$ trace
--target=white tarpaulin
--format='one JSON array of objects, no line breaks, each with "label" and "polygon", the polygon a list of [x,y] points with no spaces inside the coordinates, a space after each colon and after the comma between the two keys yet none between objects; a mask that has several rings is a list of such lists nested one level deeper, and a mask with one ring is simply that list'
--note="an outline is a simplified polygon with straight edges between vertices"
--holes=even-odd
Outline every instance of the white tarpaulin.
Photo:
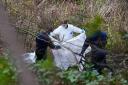
[{"label": "white tarpaulin", "polygon": [[[67,41],[59,42],[60,41],[53,39],[57,42],[54,42],[54,44],[62,46],[61,47],[61,49],[55,50],[57,49],[52,49],[52,51],[54,58],[55,65],[59,68],[63,70],[65,70],[69,67],[71,66],[78,65],[79,59],[80,61],[80,56],[74,53],[80,53],[82,49],[82,47],[86,38],[86,37],[85,33],[82,33],[77,36]],[[25,56],[25,61],[27,61],[29,63],[35,63],[35,52],[31,53],[27,53],[22,56]],[[85,52],[86,53],[87,53],[91,50],[91,46],[90,48],[89,46]]]},{"label": "white tarpaulin", "polygon": [[[63,42],[58,42],[60,41],[53,43],[56,44],[57,44],[61,46],[61,49],[57,50],[52,49],[54,50],[52,50],[54,57],[54,59],[56,66],[60,68],[65,70],[69,67],[74,65],[78,65],[79,59],[80,61],[81,56],[80,56],[74,53],[80,53],[82,49],[82,47],[86,38],[86,37],[85,33],[82,33],[76,37],[73,38],[67,41]],[[88,53],[91,49],[89,46],[85,52],[86,53]]]},{"label": "white tarpaulin", "polygon": [[68,27],[66,28],[61,25],[52,32],[50,34],[51,36],[55,36],[58,35],[59,39],[59,41],[66,41],[73,38],[74,33],[84,33],[84,30],[83,30],[78,27],[71,25],[73,24],[68,24]]},{"label": "white tarpaulin", "polygon": [[[62,30],[58,30],[60,31],[59,34],[61,33],[62,37],[61,35],[61,37],[64,39],[59,39],[62,41],[59,41],[51,36],[50,35],[51,40],[55,43],[53,44],[60,45],[61,47],[61,49],[55,50],[57,49],[52,49],[52,52],[54,57],[54,61],[57,67],[59,67],[61,69],[65,70],[69,67],[74,65],[78,65],[78,61],[79,62],[81,56],[80,56],[74,53],[78,53],[79,55],[80,51],[81,53],[82,47],[86,38],[86,36],[84,32],[81,32],[84,30],[79,29],[74,27],[74,29],[71,28],[65,30],[65,32],[61,29]],[[35,52],[33,53],[27,53],[22,56],[25,56],[25,61],[27,61],[29,63],[35,63]],[[73,38],[72,39],[73,35],[72,32],[75,32],[76,31],[77,33],[77,29],[81,34],[80,34],[77,36]],[[86,53],[88,53],[91,49],[89,46],[85,52]],[[68,38],[64,38],[66,35],[67,37],[70,36],[70,38],[66,39]],[[62,33],[63,31],[65,34]],[[70,32],[72,33],[67,33]],[[76,30],[74,31],[72,30]],[[71,26],[72,28],[72,25]]]},{"label": "white tarpaulin", "polygon": [[21,56],[23,56],[26,63],[31,64],[35,63],[36,59],[35,52],[30,52],[32,53],[26,53]]}]

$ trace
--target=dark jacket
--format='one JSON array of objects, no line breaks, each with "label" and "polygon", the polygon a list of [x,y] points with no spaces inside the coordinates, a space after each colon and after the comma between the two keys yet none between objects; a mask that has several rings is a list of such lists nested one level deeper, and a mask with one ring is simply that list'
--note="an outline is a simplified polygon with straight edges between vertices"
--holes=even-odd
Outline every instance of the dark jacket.
[{"label": "dark jacket", "polygon": [[54,48],[55,47],[50,38],[49,37],[47,32],[40,32],[42,33],[38,33],[36,39],[36,50],[45,51],[46,51],[48,46],[51,48]]},{"label": "dark jacket", "polygon": [[107,42],[107,34],[104,32],[99,32],[95,33],[92,37],[89,37],[86,39],[82,48],[81,54],[83,54],[85,50],[86,50],[89,45],[94,45],[99,48],[105,48],[105,46]]}]

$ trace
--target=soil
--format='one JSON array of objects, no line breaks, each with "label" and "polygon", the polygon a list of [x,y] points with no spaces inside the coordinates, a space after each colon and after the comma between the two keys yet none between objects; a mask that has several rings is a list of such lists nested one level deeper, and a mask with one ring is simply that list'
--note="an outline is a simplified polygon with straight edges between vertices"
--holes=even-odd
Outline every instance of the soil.
[{"label": "soil", "polygon": [[10,24],[9,19],[8,13],[7,12],[3,6],[1,2],[0,3],[0,33],[1,37],[0,37],[4,44],[5,44],[7,49],[9,49],[9,51],[11,55],[11,59],[13,59],[15,66],[16,64],[18,75],[19,73],[18,77],[18,81],[19,79],[18,85],[39,85],[36,75],[33,73],[32,72],[25,63],[22,56],[21,55],[25,53],[25,51],[22,40],[18,40],[17,37],[17,33],[14,27]]}]

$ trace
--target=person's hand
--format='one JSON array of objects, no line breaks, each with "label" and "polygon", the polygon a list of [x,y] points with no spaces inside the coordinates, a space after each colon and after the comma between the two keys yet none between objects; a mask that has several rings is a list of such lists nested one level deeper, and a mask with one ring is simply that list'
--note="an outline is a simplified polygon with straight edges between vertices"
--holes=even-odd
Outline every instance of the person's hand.
[{"label": "person's hand", "polygon": [[61,49],[61,46],[57,45],[55,45],[55,49]]}]

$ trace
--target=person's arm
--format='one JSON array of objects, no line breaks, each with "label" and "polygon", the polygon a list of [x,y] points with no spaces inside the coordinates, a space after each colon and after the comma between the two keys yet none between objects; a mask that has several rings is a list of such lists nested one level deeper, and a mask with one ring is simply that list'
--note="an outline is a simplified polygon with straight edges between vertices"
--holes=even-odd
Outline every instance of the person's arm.
[{"label": "person's arm", "polygon": [[86,39],[83,46],[80,54],[83,55],[85,51],[89,45],[89,39]]},{"label": "person's arm", "polygon": [[49,37],[50,38],[52,42],[58,42],[58,40],[52,36],[50,34]]},{"label": "person's arm", "polygon": [[49,43],[48,43],[50,48],[53,49],[59,49],[62,48],[58,45],[54,45],[54,44],[50,38],[49,36],[48,39]]},{"label": "person's arm", "polygon": [[46,43],[47,43],[48,46],[53,49],[54,47],[55,49],[55,47],[52,41],[49,36],[50,35],[41,35],[45,38],[41,40],[44,41]]},{"label": "person's arm", "polygon": [[86,32],[82,29],[78,27],[74,26],[70,24],[67,25],[71,28],[72,28],[73,32],[79,33],[83,33]]}]

